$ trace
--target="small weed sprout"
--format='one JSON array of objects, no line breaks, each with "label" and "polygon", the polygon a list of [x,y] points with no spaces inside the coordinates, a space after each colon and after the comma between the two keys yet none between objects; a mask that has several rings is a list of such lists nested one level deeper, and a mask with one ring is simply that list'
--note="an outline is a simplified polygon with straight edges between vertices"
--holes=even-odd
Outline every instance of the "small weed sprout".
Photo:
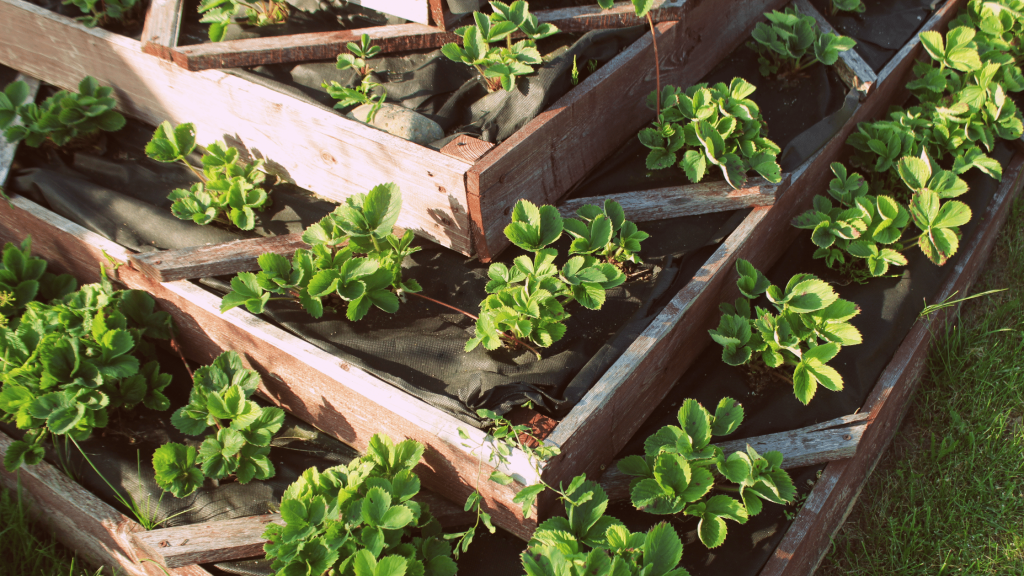
[{"label": "small weed sprout", "polygon": [[238,12],[244,8],[248,25],[253,26],[263,26],[284,23],[289,15],[288,5],[282,0],[203,0],[198,7],[198,12],[203,15],[200,22],[210,24],[209,37],[211,41],[216,42],[223,40],[227,28],[235,19]]}]

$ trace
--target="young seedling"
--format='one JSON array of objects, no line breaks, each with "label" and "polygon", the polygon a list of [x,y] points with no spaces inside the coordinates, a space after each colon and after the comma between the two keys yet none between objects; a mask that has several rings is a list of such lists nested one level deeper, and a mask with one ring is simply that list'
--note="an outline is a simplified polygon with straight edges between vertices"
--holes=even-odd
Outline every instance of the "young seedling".
[{"label": "young seedling", "polygon": [[179,431],[190,436],[205,435],[198,452],[194,447],[176,443],[165,444],[154,452],[153,461],[156,482],[160,488],[178,498],[183,498],[198,489],[206,477],[218,480],[234,475],[242,485],[254,479],[265,480],[274,476],[275,470],[268,456],[270,443],[284,421],[284,411],[275,407],[262,408],[250,399],[260,384],[259,374],[245,367],[239,355],[232,350],[219,355],[212,364],[196,370],[188,404],[174,412],[172,423]]},{"label": "young seedling", "polygon": [[801,14],[794,5],[781,12],[777,11],[765,13],[768,23],[762,22],[758,23],[752,33],[752,41],[747,43],[748,47],[759,54],[760,72],[762,76],[776,75],[789,80],[811,66],[819,62],[827,66],[833,65],[839,59],[839,53],[852,49],[856,43],[851,38],[830,33],[821,33],[813,17]]},{"label": "young seedling", "polygon": [[412,500],[420,491],[420,479],[412,472],[424,453],[424,446],[410,439],[396,444],[388,436],[378,434],[371,437],[366,455],[347,464],[321,471],[311,468],[285,490],[280,509],[284,526],[270,524],[264,533],[266,558],[273,560],[271,568],[277,574],[353,574],[357,576],[397,576],[417,574],[431,576],[455,576],[457,569],[439,522],[431,516],[428,506]]},{"label": "young seedling", "polygon": [[401,264],[405,257],[421,249],[411,245],[414,237],[410,230],[398,238],[392,232],[401,210],[401,194],[396,184],[384,184],[376,187],[368,193],[351,196],[333,212],[304,231],[303,238],[312,248],[296,250],[290,263],[284,256],[270,253],[259,256],[260,273],[241,272],[231,281],[232,291],[223,298],[221,312],[243,305],[253,314],[260,314],[273,293],[276,300],[287,300],[299,303],[314,319],[322,316],[326,300],[336,300],[347,305],[347,318],[353,322],[362,319],[373,306],[388,313],[395,313],[406,295],[421,292],[421,287],[415,279],[403,280]]},{"label": "young seedling", "polygon": [[138,0],[63,0],[61,4],[66,5],[74,4],[86,15],[77,17],[78,21],[91,28],[103,25],[111,21],[124,21],[138,4]]},{"label": "young seedling", "polygon": [[[722,361],[732,366],[753,364],[775,369],[785,366],[793,368],[792,379],[776,372],[781,379],[792,384],[797,400],[806,405],[812,399],[819,384],[833,391],[843,390],[842,376],[826,363],[837,355],[843,345],[861,344],[861,333],[848,321],[861,311],[856,304],[839,298],[832,286],[809,274],[799,274],[792,277],[784,289],[771,285],[765,276],[745,260],[738,260],[736,266],[739,276],[737,285],[742,295],[734,304],[721,304],[723,314],[718,328],[709,331],[713,339],[723,347]],[[760,306],[751,309],[751,301],[765,295],[778,313],[774,314]]]},{"label": "young seedling", "polygon": [[338,55],[336,66],[339,70],[354,69],[362,76],[359,86],[353,87],[343,86],[336,81],[324,82],[321,86],[326,89],[329,95],[339,101],[334,107],[341,110],[355,106],[366,104],[374,104],[367,118],[367,122],[372,122],[375,115],[386,99],[386,91],[383,91],[375,100],[372,94],[373,89],[380,87],[380,84],[373,82],[369,76],[373,71],[366,60],[375,56],[382,50],[379,46],[372,46],[368,34],[362,34],[360,44],[351,43],[346,44],[350,53]]},{"label": "young seedling", "polygon": [[348,54],[340,54],[337,58],[336,68],[340,70],[353,69],[359,72],[364,77],[368,75],[373,71],[366,61],[380,53],[381,47],[372,45],[369,35],[362,33],[359,45],[352,42],[347,43]]},{"label": "young seedling", "polygon": [[[38,147],[47,141],[59,147],[80,147],[88,145],[101,131],[110,132],[120,130],[126,123],[125,118],[115,110],[116,102],[112,96],[113,88],[99,86],[94,77],[88,76],[79,83],[79,94],[61,90],[39,105],[28,101],[29,87],[21,80],[8,85],[0,96],[0,129],[5,129],[4,135],[8,142],[23,142],[29,146]],[[22,125],[11,125],[15,117],[20,118]]]},{"label": "young seedling", "polygon": [[[722,82],[710,87],[705,84],[694,85],[684,91],[674,86],[666,86],[659,100],[665,105],[653,126],[640,130],[639,137],[641,144],[650,149],[646,161],[647,169],[658,170],[678,166],[692,183],[700,182],[710,170],[719,169],[730,186],[738,189],[745,185],[748,171],[753,170],[770,182],[781,182],[781,170],[775,158],[782,150],[764,135],[765,125],[757,104],[748,98],[757,88],[742,78],[734,78],[728,86]],[[657,100],[653,94],[648,97],[648,106],[654,108]]]},{"label": "young seedling", "polygon": [[831,0],[831,14],[834,15],[841,11],[846,12],[853,12],[859,14],[866,12],[866,7],[862,0]]},{"label": "young seedling", "polygon": [[[665,426],[645,441],[645,456],[629,456],[619,461],[618,466],[622,472],[637,477],[630,484],[631,499],[634,506],[650,514],[693,516],[699,518],[698,535],[702,543],[709,548],[716,548],[724,543],[727,535],[726,519],[744,524],[763,509],[763,500],[783,505],[793,501],[796,491],[790,476],[781,468],[783,457],[779,452],[769,452],[761,456],[749,445],[746,451],[727,455],[711,442],[712,436],[723,436],[733,433],[741,424],[744,414],[742,406],[732,398],[722,398],[713,415],[693,398],[684,401],[678,413],[679,426]],[[720,480],[737,485],[741,502],[726,494],[708,495]]]},{"label": "young seedling", "polygon": [[146,146],[146,154],[153,160],[169,163],[180,162],[191,170],[201,181],[192,185],[189,190],[175,189],[167,198],[173,201],[171,211],[177,218],[205,225],[216,220],[223,223],[230,223],[243,230],[252,230],[255,225],[255,211],[265,209],[269,204],[267,191],[262,188],[266,176],[261,170],[264,164],[262,159],[243,165],[239,163],[238,149],[216,142],[208,146],[202,159],[203,173],[198,172],[187,159],[196,146],[194,125],[187,123],[173,127],[166,120],[156,130],[152,139]]},{"label": "young seedling", "polygon": [[229,25],[234,22],[239,11],[244,9],[248,25],[253,26],[263,26],[284,23],[289,15],[288,3],[278,0],[202,0],[198,7],[198,12],[204,15],[199,22],[210,24],[209,37],[211,41],[218,42],[222,40]]}]

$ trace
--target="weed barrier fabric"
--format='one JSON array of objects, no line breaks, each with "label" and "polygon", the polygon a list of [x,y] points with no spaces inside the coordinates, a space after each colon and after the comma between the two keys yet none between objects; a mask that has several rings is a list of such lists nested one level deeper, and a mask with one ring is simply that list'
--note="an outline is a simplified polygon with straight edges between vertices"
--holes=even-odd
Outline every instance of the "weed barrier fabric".
[{"label": "weed barrier fabric", "polygon": [[[858,106],[857,93],[847,87],[833,69],[820,64],[814,65],[792,83],[775,78],[765,78],[759,73],[756,52],[741,44],[699,82],[711,85],[722,82],[728,85],[733,78],[740,76],[758,88],[749,98],[758,104],[767,127],[767,137],[783,149],[778,159],[783,172],[792,171],[812,156],[839,131]],[[690,184],[682,170],[677,166],[655,171],[647,170],[646,159],[649,151],[634,134],[574,190],[573,196],[596,196],[684,185]],[[710,172],[705,181],[722,180],[721,172],[716,169]]]},{"label": "weed barrier fabric", "polygon": [[[538,47],[545,59],[533,74],[519,78],[513,90],[489,92],[478,74],[472,67],[449,60],[439,50],[379,57],[366,61],[375,70],[370,79],[381,85],[371,93],[378,96],[386,92],[388,102],[411,109],[438,123],[447,135],[429,146],[438,150],[456,135],[467,134],[489,142],[500,142],[511,136],[573,88],[571,72],[575,56],[582,81],[589,73],[586,63],[592,61],[603,66],[644,34],[644,27],[593,31],[581,35],[559,34],[540,41]],[[336,102],[321,85],[332,80],[348,87],[358,86],[362,77],[354,70],[338,70],[334,61],[294,64],[276,64],[243,69],[237,68],[225,70],[253,82],[299,98],[331,110]]]},{"label": "weed barrier fabric", "polygon": [[[137,0],[136,6],[130,11],[128,16],[123,22],[115,20],[103,23],[99,28],[137,40],[141,40],[145,18],[149,5],[149,0]],[[76,20],[86,14],[76,6],[70,3],[65,4],[60,0],[26,0],[40,7]],[[97,3],[98,7],[102,5],[101,1]]]},{"label": "weed barrier fabric", "polygon": [[831,0],[811,0],[812,4],[840,34],[848,36],[857,41],[857,51],[865,61],[876,73],[881,71],[892,58],[916,33],[932,14],[941,0],[863,0],[866,7],[864,14],[849,12],[831,13]]}]

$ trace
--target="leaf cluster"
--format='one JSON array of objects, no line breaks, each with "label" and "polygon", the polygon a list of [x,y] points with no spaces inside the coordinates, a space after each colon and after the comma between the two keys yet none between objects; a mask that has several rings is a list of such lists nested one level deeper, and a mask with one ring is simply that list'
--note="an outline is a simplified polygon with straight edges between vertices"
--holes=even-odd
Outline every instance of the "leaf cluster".
[{"label": "leaf cluster", "polygon": [[272,293],[297,302],[314,318],[321,318],[324,308],[324,300],[335,296],[347,304],[347,318],[353,322],[362,319],[373,306],[392,314],[398,310],[403,292],[421,292],[420,284],[414,279],[402,279],[402,261],[421,248],[412,246],[414,235],[408,230],[401,238],[391,234],[401,211],[402,198],[397,185],[390,183],[376,186],[369,193],[351,196],[330,214],[304,231],[303,239],[312,249],[297,249],[290,262],[286,257],[271,253],[261,255],[258,260],[261,269],[259,273],[240,272],[231,282],[232,291],[223,298],[221,312],[243,305],[253,314],[261,314]]},{"label": "leaf cluster", "polygon": [[[521,341],[525,340],[546,348],[564,336],[566,328],[563,323],[569,316],[563,307],[574,300],[587,309],[598,310],[604,303],[607,290],[622,284],[627,279],[614,262],[621,261],[639,262],[640,242],[649,236],[627,220],[621,206],[615,201],[607,200],[603,208],[588,204],[577,211],[580,219],[563,219],[555,207],[548,205],[538,207],[526,200],[519,200],[513,209],[512,222],[504,230],[506,237],[519,248],[533,253],[533,257],[525,255],[515,258],[512,266],[494,262],[488,270],[489,281],[485,289],[489,295],[481,304],[474,337],[467,342],[465,349],[469,351],[482,344],[488,350],[498,349],[506,332]],[[555,264],[559,250],[549,247],[560,238],[564,232],[572,237],[569,252],[570,258],[560,268]]]},{"label": "leaf cluster", "polygon": [[29,302],[36,300],[46,302],[73,292],[78,282],[68,274],[55,275],[46,271],[47,263],[44,259],[31,257],[31,237],[27,237],[19,246],[9,243],[5,244],[0,262],[0,293],[7,294],[0,303],[0,313],[6,318],[20,316]]},{"label": "leaf cluster", "polygon": [[[741,423],[744,415],[742,405],[730,398],[722,398],[713,415],[693,398],[684,401],[678,413],[679,426],[667,425],[645,440],[645,456],[632,455],[619,461],[619,470],[638,477],[631,482],[631,498],[635,507],[649,513],[666,515],[681,514],[699,518],[698,536],[707,548],[716,548],[725,541],[727,533],[726,519],[742,524],[762,510],[764,501],[782,504],[791,503],[795,495],[795,488],[789,476],[781,467],[783,456],[778,452],[769,452],[761,456],[749,444],[746,451],[726,455],[721,448],[711,444],[711,437],[732,434]],[[723,494],[709,495],[716,482],[721,480],[738,485],[740,500]]]},{"label": "leaf cluster", "polygon": [[[746,182],[748,171],[753,170],[772,183],[781,182],[781,170],[775,158],[782,150],[765,136],[766,128],[762,115],[756,103],[748,98],[757,88],[742,78],[734,78],[728,86],[722,82],[710,87],[706,84],[693,85],[684,91],[674,86],[664,86],[661,97],[662,111],[654,126],[640,130],[639,137],[641,143],[650,150],[646,159],[647,169],[660,170],[676,165],[683,170],[690,182],[699,183],[709,171],[717,168],[733,188],[741,188]],[[655,108],[656,93],[648,96],[648,107]]]},{"label": "leaf cluster", "polygon": [[23,465],[39,463],[44,454],[42,443],[49,435],[66,435],[76,440],[85,439],[94,429],[106,427],[111,413],[119,409],[131,409],[141,403],[152,410],[166,410],[170,403],[162,391],[171,382],[171,376],[160,373],[159,364],[153,359],[152,339],[170,339],[173,328],[171,317],[165,312],[155,310],[155,301],[147,293],[135,290],[113,291],[97,284],[87,285],[74,292],[74,282],[63,280],[50,290],[58,296],[48,304],[37,301],[27,303],[24,313],[7,327],[0,328],[0,379],[4,383],[0,395],[0,410],[4,419],[27,431],[24,439],[13,443],[5,458],[5,468],[12,471]]},{"label": "leaf cluster", "polygon": [[[842,376],[826,363],[837,355],[843,345],[854,345],[862,342],[861,333],[848,321],[861,312],[856,304],[840,298],[829,284],[809,274],[795,274],[783,289],[771,284],[749,261],[737,260],[736,268],[739,275],[737,285],[742,295],[734,304],[723,304],[719,307],[723,313],[719,327],[709,331],[713,339],[723,347],[722,360],[733,367],[759,361],[769,368],[793,367],[792,381],[796,398],[805,405],[810,402],[819,384],[833,391],[843,390]],[[758,306],[751,308],[751,301],[765,295],[777,313]]]},{"label": "leaf cluster", "polygon": [[349,52],[341,54],[337,57],[336,68],[340,70],[354,69],[365,77],[373,71],[365,61],[379,54],[382,50],[380,46],[373,46],[368,34],[362,34],[360,40],[359,44],[352,42],[347,43],[347,48]]},{"label": "leaf cluster", "polygon": [[859,14],[866,12],[866,6],[862,0],[831,0],[831,14],[834,15],[841,11],[846,12],[853,12]]},{"label": "leaf cluster", "polygon": [[[444,45],[440,50],[450,60],[475,67],[487,83],[489,90],[493,91],[500,87],[507,91],[513,90],[517,78],[533,73],[534,67],[543,61],[535,41],[557,34],[559,30],[551,23],[539,23],[537,17],[530,13],[528,3],[524,0],[517,0],[508,5],[497,0],[489,2],[494,13],[486,14],[473,12],[474,24],[456,29],[455,33],[462,38],[462,45],[453,42]],[[523,40],[513,43],[512,36],[517,31],[526,36]]]},{"label": "leaf cluster", "polygon": [[[270,443],[284,422],[284,411],[275,407],[261,407],[250,398],[260,384],[259,374],[245,367],[235,351],[226,351],[209,364],[196,370],[188,404],[176,410],[172,417],[172,424],[184,434],[191,436],[206,435],[198,449],[178,443],[166,443],[154,452],[153,461],[156,482],[160,488],[179,498],[189,495],[202,485],[204,478],[221,479],[234,474],[242,485],[254,479],[265,480],[274,476],[275,470],[269,458]],[[216,431],[206,434],[212,426]]]},{"label": "leaf cluster", "polygon": [[86,26],[91,28],[102,25],[112,20],[121,21],[125,19],[133,8],[138,4],[138,0],[62,0],[63,5],[75,5],[86,15],[75,18]]},{"label": "leaf cluster", "polygon": [[758,22],[752,33],[752,40],[746,45],[758,54],[759,70],[762,76],[766,77],[777,74],[783,77],[792,76],[819,62],[827,66],[835,64],[839,57],[839,53],[852,49],[856,43],[853,39],[831,33],[822,33],[813,17],[801,14],[795,5],[783,10],[764,13],[769,22]]},{"label": "leaf cluster", "polygon": [[633,533],[619,520],[606,514],[609,499],[601,486],[582,475],[573,479],[569,486],[560,494],[565,505],[566,517],[558,516],[545,521],[538,526],[521,558],[527,576],[583,576],[593,574],[616,576],[688,576],[688,571],[679,566],[684,546],[671,524],[664,522],[657,524],[647,532]]},{"label": "leaf cluster", "polygon": [[979,53],[983,55],[992,50],[1010,56],[1018,65],[1024,58],[1024,0],[970,0],[965,7],[950,24],[950,27],[964,26],[976,29],[978,33],[977,42],[979,46]]},{"label": "leaf cluster", "polygon": [[209,38],[213,42],[222,41],[229,25],[236,20],[236,16],[243,8],[247,24],[251,26],[264,26],[283,23],[287,20],[289,13],[288,3],[280,0],[261,0],[253,2],[242,0],[202,0],[198,7],[198,12],[203,15],[199,22],[211,24],[208,31]]},{"label": "leaf cluster", "polygon": [[319,471],[312,467],[284,491],[280,512],[286,526],[270,525],[263,535],[268,541],[264,548],[268,558],[273,560],[272,568],[277,576],[336,574],[351,574],[355,576],[453,576],[458,569],[451,557],[451,547],[444,541],[440,524],[431,516],[428,506],[412,499],[420,491],[420,480],[412,471],[423,455],[423,446],[411,440],[395,443],[385,435],[374,435],[364,456],[348,464]]},{"label": "leaf cluster", "polygon": [[[269,204],[269,194],[263,187],[266,176],[262,170],[265,161],[258,159],[247,164],[241,164],[239,150],[215,141],[207,147],[202,159],[203,171],[200,177],[203,181],[193,184],[189,190],[174,189],[167,198],[173,202],[171,209],[173,215],[182,220],[191,220],[197,224],[206,225],[219,218],[226,219],[241,230],[252,230],[255,225],[255,210],[264,210]],[[146,154],[153,160],[167,163],[180,162],[195,172],[187,158],[196,148],[195,129],[192,123],[179,124],[176,128],[165,120],[156,130],[153,137],[146,147]]]},{"label": "leaf cluster", "polygon": [[[120,130],[126,123],[125,118],[115,110],[116,102],[112,96],[113,88],[99,85],[93,77],[87,76],[79,83],[79,93],[60,91],[52,95],[39,105],[28,100],[29,88],[25,82],[17,81],[8,85],[0,95],[0,129],[5,129],[4,136],[9,143],[24,141],[28,146],[37,147],[47,140],[60,147],[78,140],[93,137],[101,131],[110,132]],[[20,119],[20,125],[13,124],[15,117]]]}]

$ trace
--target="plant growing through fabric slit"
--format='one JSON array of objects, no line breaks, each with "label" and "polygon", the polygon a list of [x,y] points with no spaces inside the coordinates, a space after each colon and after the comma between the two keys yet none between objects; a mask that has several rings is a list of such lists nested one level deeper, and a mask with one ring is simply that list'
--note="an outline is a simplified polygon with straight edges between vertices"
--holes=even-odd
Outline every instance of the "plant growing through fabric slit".
[{"label": "plant growing through fabric slit", "polygon": [[853,39],[831,33],[822,33],[812,16],[802,15],[796,7],[792,6],[781,12],[775,11],[764,13],[769,22],[758,22],[752,33],[752,40],[746,45],[758,54],[759,70],[762,76],[776,75],[789,79],[818,62],[828,66],[832,65],[839,59],[839,53],[852,49],[856,44]]},{"label": "plant growing through fabric slit", "polygon": [[264,532],[266,557],[273,561],[271,568],[279,576],[293,575],[352,574],[356,576],[453,576],[458,571],[439,523],[430,513],[429,507],[414,500],[420,489],[420,480],[412,470],[422,458],[424,446],[414,441],[406,440],[396,444],[387,436],[378,434],[371,437],[366,455],[347,464],[320,471],[310,467],[284,491],[280,509],[284,527],[273,523]]},{"label": "plant growing through fabric slit", "polygon": [[[116,102],[112,96],[112,87],[100,86],[93,77],[87,76],[79,84],[79,93],[60,90],[38,105],[28,100],[30,91],[27,84],[22,81],[15,81],[8,85],[0,95],[0,128],[5,130],[4,135],[8,142],[23,142],[29,146],[37,147],[48,141],[59,147],[85,145],[100,133],[120,130],[126,123],[125,118],[115,110]],[[21,125],[12,125],[15,118],[21,119]]]},{"label": "plant growing through fabric slit", "polygon": [[234,475],[242,485],[254,479],[265,480],[274,476],[275,470],[269,458],[270,444],[275,433],[281,428],[285,416],[284,411],[276,407],[261,407],[250,399],[260,384],[259,374],[245,367],[235,351],[226,351],[209,364],[196,370],[188,404],[175,411],[171,422],[179,431],[190,436],[206,435],[199,448],[176,443],[166,443],[154,452],[153,463],[157,485],[179,499],[189,495],[201,486],[205,477],[218,480]]},{"label": "plant growing through fabric slit", "polygon": [[211,41],[216,42],[223,40],[227,27],[234,22],[239,11],[244,8],[245,15],[247,24],[251,26],[265,26],[285,22],[289,14],[288,4],[280,0],[202,0],[198,7],[198,12],[203,15],[200,22],[210,24],[208,33]]},{"label": "plant growing through fabric slit", "polygon": [[[474,24],[456,29],[454,33],[462,38],[462,45],[453,42],[444,45],[441,49],[443,54],[452,61],[464,63],[475,68],[484,80],[489,91],[495,91],[501,88],[510,92],[515,86],[517,78],[534,73],[534,67],[543,62],[535,41],[551,36],[560,30],[550,23],[539,23],[537,17],[529,12],[528,2],[517,0],[509,4],[496,1],[489,2],[494,12],[490,15],[474,12]],[[512,34],[518,31],[527,37],[513,44]]]},{"label": "plant growing through fabric slit", "polygon": [[367,122],[372,122],[375,115],[386,99],[386,90],[375,100],[370,92],[381,85],[372,81],[369,76],[373,71],[366,60],[379,54],[382,48],[372,45],[369,35],[362,34],[359,45],[350,41],[347,45],[349,54],[342,54],[337,57],[336,67],[340,70],[352,69],[358,72],[361,77],[360,84],[354,88],[340,85],[337,81],[325,82],[321,86],[326,89],[329,95],[339,101],[335,106],[336,110],[364,104],[370,104],[374,105],[367,117]]},{"label": "plant growing through fabric slit", "polygon": [[[564,307],[573,301],[590,310],[598,310],[604,305],[607,290],[622,284],[626,278],[616,265],[616,261],[638,261],[635,253],[647,235],[625,220],[621,207],[613,201],[606,202],[604,209],[590,205],[580,209],[581,220],[563,219],[554,206],[538,206],[521,199],[512,210],[512,222],[504,230],[506,237],[516,246],[534,254],[516,257],[511,267],[501,263],[492,263],[487,273],[491,280],[485,288],[489,295],[481,304],[475,335],[466,345],[467,352],[482,344],[488,350],[498,349],[504,341],[519,344],[531,343],[546,348],[562,338],[567,330],[563,322],[569,317]],[[562,236],[563,231],[573,237],[569,250],[570,258],[559,268],[556,263],[558,249],[549,247]],[[528,346],[539,358],[539,353]]]},{"label": "plant growing through fabric slit", "polygon": [[262,171],[264,161],[259,159],[244,165],[239,163],[240,153],[236,148],[217,142],[210,144],[202,158],[203,170],[201,174],[186,158],[196,149],[195,130],[191,123],[180,124],[175,128],[166,120],[156,130],[152,139],[146,146],[146,154],[153,160],[169,163],[180,162],[191,170],[201,181],[193,184],[189,190],[175,188],[167,198],[173,201],[171,211],[177,218],[205,225],[215,221],[232,224],[242,230],[252,230],[255,225],[255,211],[265,209],[269,204],[269,194],[263,187],[266,176]]},{"label": "plant growing through fabric slit", "polygon": [[89,28],[103,25],[111,21],[124,21],[138,5],[138,0],[62,0],[63,5],[75,5],[86,15],[75,18]]},{"label": "plant growing through fabric slit", "polygon": [[[631,501],[639,509],[650,514],[692,516],[699,519],[698,536],[707,548],[716,548],[725,541],[727,534],[726,519],[744,524],[763,509],[763,501],[785,504],[793,501],[796,491],[791,478],[781,467],[783,455],[775,450],[760,456],[749,444],[745,452],[738,451],[728,455],[720,448],[711,443],[712,436],[723,436],[733,433],[741,424],[744,414],[742,406],[731,398],[722,398],[713,415],[694,399],[685,399],[678,413],[679,426],[667,425],[646,439],[644,445],[645,456],[631,455],[619,461],[618,466],[622,472],[637,477],[630,484]],[[719,487],[718,491],[729,489],[739,494],[739,500],[725,494],[710,495],[723,480],[738,487]]]},{"label": "plant growing through fabric slit", "polygon": [[[651,170],[660,170],[676,166],[684,171],[689,181],[698,183],[712,170],[720,170],[727,182],[735,189],[745,185],[748,171],[753,170],[772,183],[781,182],[781,170],[775,158],[782,150],[764,135],[765,125],[757,104],[748,97],[756,90],[755,86],[741,78],[734,78],[729,85],[719,83],[710,87],[706,84],[698,84],[683,90],[674,86],[666,86],[660,95],[661,111],[653,126],[640,130],[639,137],[641,143],[650,150],[646,159],[646,167]],[[647,99],[648,107],[655,108],[657,95],[651,94]]]},{"label": "plant growing through fabric slit", "polygon": [[401,211],[402,200],[398,185],[390,183],[376,186],[369,193],[351,196],[333,212],[305,230],[302,238],[312,248],[296,250],[292,259],[273,253],[263,254],[257,259],[262,271],[257,274],[242,272],[231,281],[232,291],[223,298],[221,312],[243,305],[253,314],[260,314],[273,294],[279,295],[273,299],[297,302],[314,318],[321,318],[327,300],[334,299],[347,305],[347,319],[357,322],[367,314],[372,306],[391,314],[395,313],[406,295],[420,292],[422,288],[415,279],[403,279],[402,264],[405,257],[421,249],[411,245],[414,237],[410,230],[400,237],[392,233]]},{"label": "plant growing through fabric slit", "polygon": [[[738,260],[736,266],[739,275],[737,285],[742,295],[732,304],[725,303],[719,307],[723,313],[718,328],[709,331],[713,339],[723,347],[722,360],[732,366],[750,365],[776,369],[784,366],[793,370],[791,379],[777,372],[771,373],[792,385],[796,398],[805,405],[810,402],[819,384],[830,390],[840,391],[844,388],[841,374],[826,363],[838,354],[842,346],[859,344],[862,340],[861,333],[848,321],[861,312],[856,304],[840,298],[829,284],[809,274],[796,274],[783,289],[771,284],[765,276],[746,260]],[[752,301],[764,295],[775,309],[776,314],[761,306],[751,307]]]},{"label": "plant growing through fabric slit", "polygon": [[[5,469],[12,471],[23,465],[37,464],[44,455],[43,442],[50,436],[68,436],[75,441],[87,438],[94,429],[106,427],[112,412],[142,404],[153,410],[167,410],[169,402],[162,392],[172,378],[160,372],[151,339],[170,339],[174,327],[167,312],[155,311],[153,298],[141,290],[112,291],[108,283],[87,285],[74,292],[74,281],[55,280],[55,286],[46,289],[54,298],[48,305],[38,301],[28,303],[23,314],[12,321],[10,327],[0,328],[0,378],[4,382],[0,394],[0,410],[4,419],[27,431],[23,439],[12,444],[5,457]],[[13,253],[5,251],[5,264]]]},{"label": "plant growing through fabric slit", "polygon": [[860,14],[864,13],[866,11],[866,7],[862,0],[831,0],[831,15],[835,15],[839,12],[852,12]]}]

